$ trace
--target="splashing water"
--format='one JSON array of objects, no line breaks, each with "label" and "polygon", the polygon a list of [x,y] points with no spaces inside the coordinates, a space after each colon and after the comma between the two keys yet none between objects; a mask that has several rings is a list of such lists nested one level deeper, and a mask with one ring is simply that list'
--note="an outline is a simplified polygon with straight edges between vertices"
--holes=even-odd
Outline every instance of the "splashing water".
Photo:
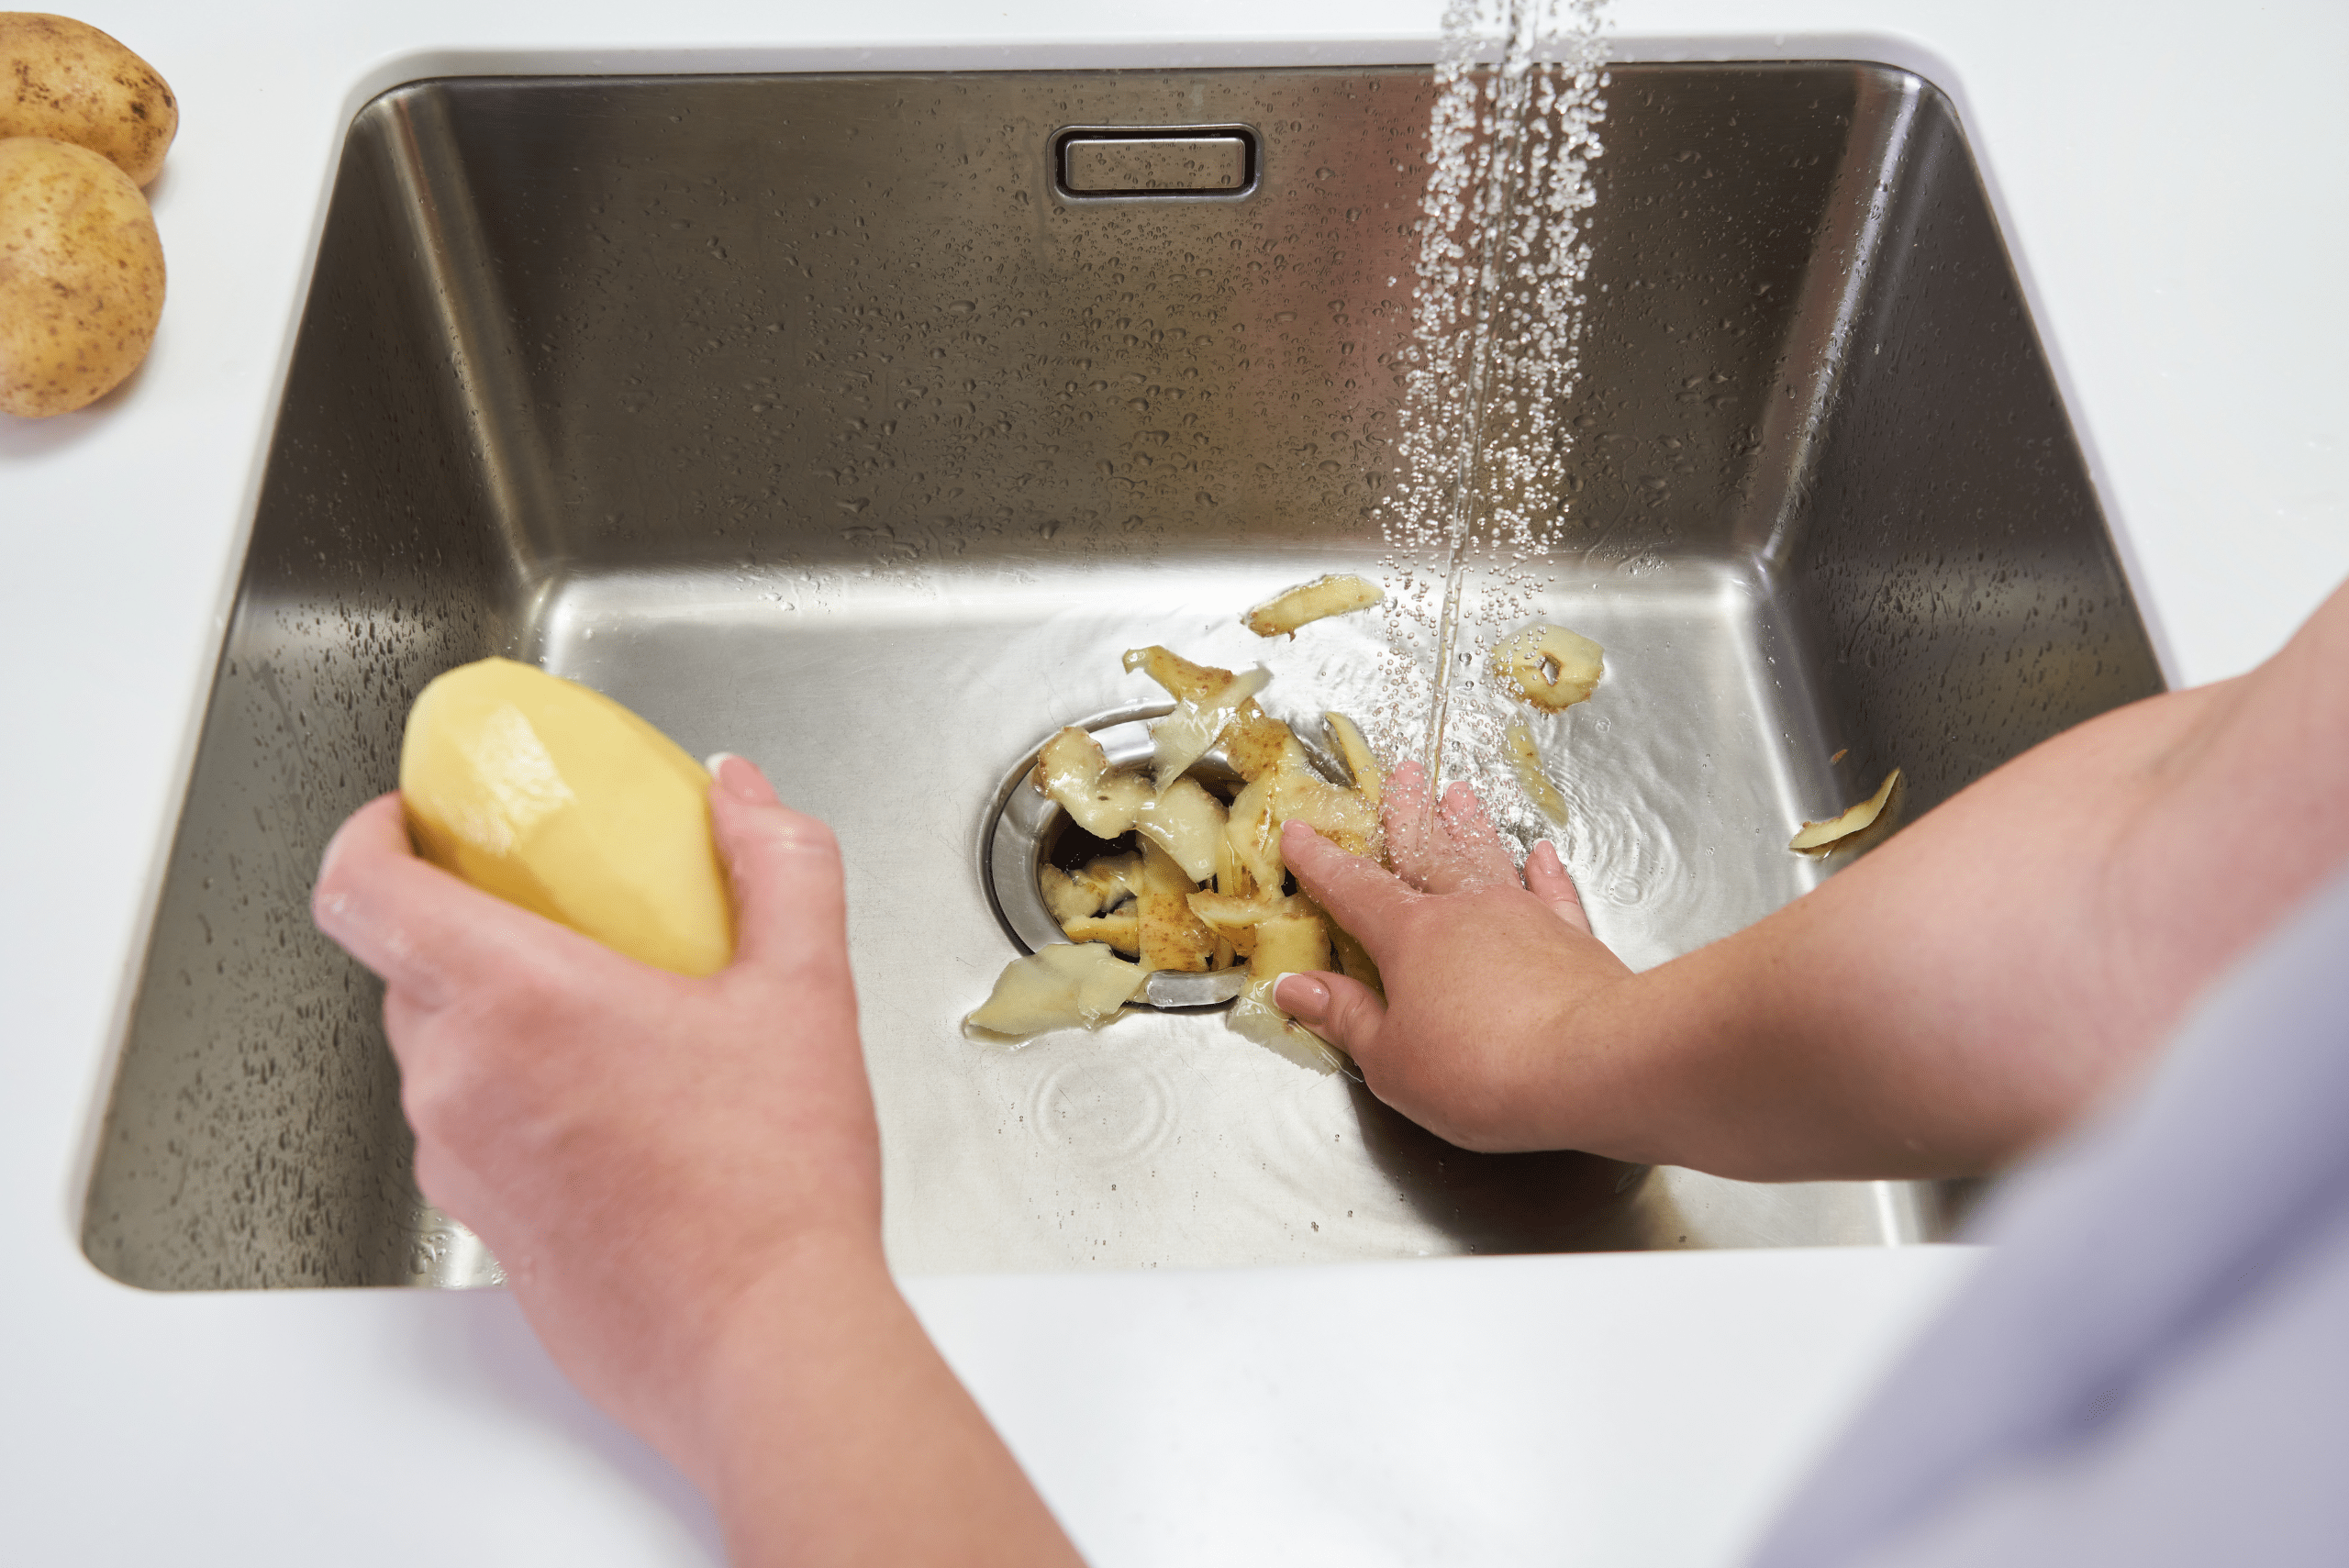
[{"label": "splashing water", "polygon": [[1590,171],[1605,111],[1601,0],[1456,0],[1447,8],[1430,132],[1430,174],[1422,203],[1414,325],[1398,445],[1398,481],[1383,511],[1388,570],[1402,584],[1386,601],[1387,666],[1373,723],[1382,751],[1420,758],[1431,780],[1468,778],[1489,803],[1516,795],[1500,741],[1507,706],[1490,700],[1485,652],[1495,629],[1530,615],[1542,581],[1531,564],[1554,543],[1565,517],[1565,478],[1590,251],[1580,219],[1595,200]]}]

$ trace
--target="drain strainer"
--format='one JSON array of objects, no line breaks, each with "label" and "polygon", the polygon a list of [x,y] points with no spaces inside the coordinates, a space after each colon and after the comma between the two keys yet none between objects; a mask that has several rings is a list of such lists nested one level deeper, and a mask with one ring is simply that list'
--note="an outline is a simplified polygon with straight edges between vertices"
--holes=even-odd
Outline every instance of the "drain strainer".
[{"label": "drain strainer", "polygon": [[[1041,737],[999,784],[980,845],[980,876],[1006,936],[1024,953],[1069,940],[1043,899],[1039,878],[1045,865],[1075,872],[1098,856],[1138,847],[1132,837],[1114,841],[1097,839],[1081,829],[1062,807],[1030,784],[1036,755],[1049,736]],[[1153,751],[1148,722],[1174,711],[1169,704],[1117,709],[1077,723],[1095,737],[1111,768],[1138,771],[1147,768]],[[1163,1008],[1227,1005],[1238,993],[1245,971],[1231,969],[1200,973],[1153,973],[1144,995],[1148,1004]],[[1242,783],[1219,749],[1205,754],[1187,773],[1227,804]],[[1314,771],[1334,783],[1346,779],[1336,762],[1299,738],[1299,743]]]}]

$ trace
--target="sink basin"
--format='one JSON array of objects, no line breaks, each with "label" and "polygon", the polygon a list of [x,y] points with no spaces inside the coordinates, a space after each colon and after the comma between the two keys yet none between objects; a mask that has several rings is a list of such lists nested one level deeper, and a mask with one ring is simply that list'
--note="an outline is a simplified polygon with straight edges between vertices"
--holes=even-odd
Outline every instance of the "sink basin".
[{"label": "sink basin", "polygon": [[[495,1260],[417,1196],[374,982],[309,929],[305,901],[321,847],[346,812],[392,784],[406,705],[442,668],[495,652],[540,662],[633,706],[692,751],[746,753],[844,840],[868,1054],[884,1128],[891,1256],[906,1271],[1222,1265],[1500,1251],[1904,1242],[1944,1233],[1952,1190],[1893,1183],[1754,1186],[1569,1154],[1476,1157],[1415,1129],[1347,1079],[1303,1072],[1196,1013],[1147,1014],[1010,1050],[957,1030],[1017,946],[985,892],[985,842],[1002,782],[1043,735],[1159,697],[1118,653],[1153,640],[1219,664],[1267,663],[1276,714],[1368,705],[1381,636],[1366,615],[1262,643],[1235,617],[1271,593],[1324,571],[1379,574],[1431,74],[1388,69],[428,81],[377,98],[355,120],[340,163],[241,579],[105,1118],[82,1234],[97,1267],[152,1289],[495,1283]],[[1892,68],[1833,63],[1617,66],[1601,165],[1575,466],[1539,611],[1604,643],[1610,674],[1551,757],[1575,804],[1568,847],[1600,932],[1645,966],[1749,924],[1834,869],[1784,848],[1798,820],[1831,815],[1901,766],[1912,816],[2052,732],[2159,688],[2159,675],[1954,115],[1931,85]],[[1208,193],[1153,188],[1163,164],[1109,143],[1130,128],[1182,128]],[[1097,197],[1062,183],[1070,127],[1090,156]]]}]

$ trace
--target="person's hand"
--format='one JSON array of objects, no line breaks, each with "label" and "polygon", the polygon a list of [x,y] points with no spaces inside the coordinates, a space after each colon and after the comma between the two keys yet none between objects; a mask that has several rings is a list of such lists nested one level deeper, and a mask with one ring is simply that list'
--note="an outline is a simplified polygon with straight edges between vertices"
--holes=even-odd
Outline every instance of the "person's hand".
[{"label": "person's hand", "polygon": [[838,847],[823,824],[781,805],[754,766],[732,757],[720,762],[709,806],[737,906],[737,952],[730,968],[702,980],[651,968],[469,885],[412,854],[397,795],[384,795],[352,816],[328,848],[312,903],[318,926],[386,981],[384,1010],[424,1195],[484,1237],[549,1350],[592,1396],[694,1469],[694,1406],[737,1304],[776,1274],[880,1271],[878,1143],[857,1033]]},{"label": "person's hand", "polygon": [[1334,973],[1291,976],[1278,983],[1277,1004],[1353,1056],[1373,1093],[1414,1120],[1463,1147],[1489,1151],[1558,1147],[1576,1131],[1553,1114],[1560,1099],[1553,1087],[1586,1071],[1598,1082],[1599,1063],[1577,1063],[1575,1018],[1630,976],[1630,970],[1593,936],[1573,883],[1550,843],[1538,844],[1526,862],[1523,881],[1470,785],[1455,784],[1434,804],[1417,763],[1398,768],[1388,780],[1384,819],[1396,873],[1341,851],[1299,822],[1286,826],[1282,853],[1302,888],[1364,944],[1378,965],[1387,997]]},{"label": "person's hand", "polygon": [[425,1195],[483,1236],[550,1352],[590,1396],[667,1452],[716,1502],[739,1563],[1074,1564],[1072,1547],[894,1287],[882,1255],[877,1131],[857,1030],[839,849],[824,825],[781,804],[755,767],[731,756],[718,762],[710,817],[736,905],[736,957],[724,972],[697,980],[651,968],[462,883],[413,855],[395,794],[360,809],[328,846],[312,904],[319,927],[386,980],[385,1014]]}]

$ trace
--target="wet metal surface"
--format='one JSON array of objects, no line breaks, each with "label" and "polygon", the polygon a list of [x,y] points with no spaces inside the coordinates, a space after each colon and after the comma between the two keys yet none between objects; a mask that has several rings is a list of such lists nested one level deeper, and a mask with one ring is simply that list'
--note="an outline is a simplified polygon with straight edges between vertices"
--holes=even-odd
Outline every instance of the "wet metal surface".
[{"label": "wet metal surface", "polygon": [[[1154,1013],[1009,1050],[956,1030],[1015,948],[979,874],[998,785],[1055,727],[1162,699],[1118,654],[1153,640],[1225,666],[1270,665],[1269,708],[1292,718],[1366,702],[1378,627],[1354,616],[1263,643],[1235,617],[1278,589],[1328,571],[1377,574],[1429,92],[1425,72],[1386,70],[459,82],[402,87],[359,116],[339,175],[241,584],[101,1140],[83,1232],[88,1255],[117,1277],[159,1289],[488,1282],[495,1268],[474,1240],[417,1201],[373,982],[309,929],[305,902],[319,849],[348,810],[392,784],[406,704],[441,668],[495,651],[540,662],[632,705],[694,752],[741,751],[843,838],[869,1058],[884,1126],[892,1256],[906,1270],[1196,1265],[1587,1248],[1877,1243],[1937,1233],[1937,1189],[1878,1184],[1754,1187],[1567,1154],[1474,1157],[1410,1127],[1342,1077],[1315,1077],[1226,1032],[1217,1014]],[[2040,738],[2159,685],[2154,665],[1955,122],[1941,96],[1898,71],[1831,64],[1617,67],[1606,134],[1569,524],[1542,609],[1608,648],[1609,681],[1553,732],[1547,760],[1575,809],[1565,848],[1601,933],[1643,966],[1735,929],[1812,886],[1823,868],[1783,848],[1796,822],[1834,813],[1902,766],[1912,817]],[[1254,127],[1253,184],[1240,197],[1070,199],[1055,141],[1068,128]]]}]

